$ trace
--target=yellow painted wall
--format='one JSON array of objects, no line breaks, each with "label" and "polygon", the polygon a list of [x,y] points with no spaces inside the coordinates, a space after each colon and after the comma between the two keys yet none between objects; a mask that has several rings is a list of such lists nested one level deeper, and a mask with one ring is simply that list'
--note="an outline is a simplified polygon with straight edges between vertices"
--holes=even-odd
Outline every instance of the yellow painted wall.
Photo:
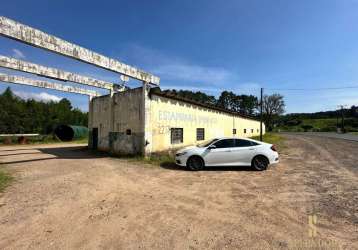
[{"label": "yellow painted wall", "polygon": [[[165,151],[169,149],[177,148],[189,145],[194,145],[201,142],[196,140],[196,128],[205,128],[205,140],[224,136],[233,137],[246,137],[255,136],[260,134],[260,122],[255,120],[245,118],[233,115],[223,112],[205,108],[195,105],[189,104],[185,102],[175,100],[155,95],[153,95],[150,104],[150,123],[152,141],[151,146],[151,152],[156,152]],[[171,144],[171,128],[183,128],[183,143],[179,144]],[[237,131],[236,135],[233,135],[233,130],[235,127]],[[265,130],[263,124],[263,133]],[[244,133],[244,129],[246,129],[246,134]]]}]

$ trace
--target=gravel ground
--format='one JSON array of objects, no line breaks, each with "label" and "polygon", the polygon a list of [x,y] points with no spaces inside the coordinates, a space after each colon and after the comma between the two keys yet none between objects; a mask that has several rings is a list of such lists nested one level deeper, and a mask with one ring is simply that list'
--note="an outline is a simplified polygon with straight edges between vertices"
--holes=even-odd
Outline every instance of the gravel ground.
[{"label": "gravel ground", "polygon": [[[25,146],[0,146],[0,164],[12,172],[16,180],[0,197],[0,249],[192,249],[268,249],[304,249],[311,246],[326,249],[358,249],[358,143],[327,138],[290,135],[285,135],[287,147],[281,154],[281,162],[263,172],[252,171],[248,168],[217,168],[193,173],[167,164],[160,167],[89,153],[84,148],[66,144]],[[317,222],[313,225],[308,225],[309,216],[316,216]],[[310,237],[309,232],[317,233],[315,237]]]},{"label": "gravel ground", "polygon": [[[354,141],[358,142],[358,135],[350,133],[341,134],[332,132],[292,132],[293,135],[294,134],[301,136],[311,136],[309,137],[316,136],[329,138],[342,139],[347,140]],[[291,134],[292,133],[287,133],[287,134]]]}]

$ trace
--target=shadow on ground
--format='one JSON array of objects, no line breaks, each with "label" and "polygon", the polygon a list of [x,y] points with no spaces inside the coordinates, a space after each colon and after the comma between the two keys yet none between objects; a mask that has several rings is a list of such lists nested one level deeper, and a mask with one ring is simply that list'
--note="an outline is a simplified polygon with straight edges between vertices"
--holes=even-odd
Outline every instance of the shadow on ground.
[{"label": "shadow on ground", "polygon": [[[202,170],[200,171],[254,171],[251,166],[219,166],[215,167],[206,167]],[[171,162],[167,161],[169,162],[164,162],[160,164],[161,167],[165,169],[177,171],[191,171],[186,167],[180,166],[175,164],[174,162]]]},{"label": "shadow on ground", "polygon": [[[68,147],[46,148],[32,148],[33,151],[37,150],[37,152],[30,153],[26,152],[22,152],[4,155],[0,155],[1,156],[10,156],[23,155],[38,154],[45,156],[45,155],[49,155],[51,157],[45,157],[29,159],[4,161],[0,162],[0,165],[5,165],[30,162],[39,161],[49,160],[54,159],[94,159],[108,157],[108,154],[103,152],[93,151],[89,150],[87,146],[74,146],[72,147]],[[19,149],[20,151],[25,149]],[[5,151],[9,151],[11,150],[3,150]],[[13,152],[17,150],[12,150]]]},{"label": "shadow on ground", "polygon": [[[44,147],[27,149],[9,150],[0,150],[0,153],[4,151],[12,151],[11,153],[5,154],[0,156],[14,156],[15,160],[9,160],[0,162],[0,165],[6,165],[22,163],[41,161],[49,160],[54,159],[95,159],[109,157],[110,155],[109,153],[89,150],[87,146],[72,146],[70,147]],[[254,171],[249,165],[248,167],[236,166],[231,167],[225,166],[219,167],[206,167],[203,171]],[[180,166],[171,161],[164,161],[159,165],[164,169],[178,171],[187,171],[189,170],[185,167]],[[22,159],[16,159],[17,157],[22,155],[26,155],[43,156],[41,157]],[[33,150],[34,152],[25,152],[22,150]]]}]

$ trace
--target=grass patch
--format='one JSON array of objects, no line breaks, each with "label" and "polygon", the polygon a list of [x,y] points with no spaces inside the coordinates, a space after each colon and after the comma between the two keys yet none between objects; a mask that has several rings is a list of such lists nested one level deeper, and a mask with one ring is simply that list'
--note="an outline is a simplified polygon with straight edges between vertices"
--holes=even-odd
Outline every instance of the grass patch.
[{"label": "grass patch", "polygon": [[351,134],[356,135],[358,135],[358,132],[351,132]]},{"label": "grass patch", "polygon": [[[263,135],[263,142],[270,143],[270,144],[274,144],[280,151],[285,149],[286,148],[285,141],[285,137],[277,133],[267,133]],[[256,140],[260,140],[260,136],[259,136],[250,137],[253,139]]]},{"label": "grass patch", "polygon": [[[27,137],[26,136],[26,140],[25,144],[48,144],[61,142],[56,136],[52,135],[37,135],[39,136]],[[2,137],[1,139],[0,137],[0,144],[10,145],[14,144],[15,145],[20,145],[19,141],[17,140],[20,138],[16,137],[5,137],[7,138]]]},{"label": "grass patch", "polygon": [[2,169],[0,169],[0,193],[4,191],[5,189],[10,183],[13,179],[13,178],[9,173]]},{"label": "grass patch", "polygon": [[[296,132],[305,132],[309,131],[316,132],[337,132],[337,118],[327,118],[315,119],[311,119],[298,119],[287,121],[283,124],[276,128],[275,127],[275,131]],[[358,132],[358,118],[345,118],[345,129],[349,132]],[[338,119],[338,125],[340,126],[342,120]],[[295,123],[291,122],[295,121]]]}]

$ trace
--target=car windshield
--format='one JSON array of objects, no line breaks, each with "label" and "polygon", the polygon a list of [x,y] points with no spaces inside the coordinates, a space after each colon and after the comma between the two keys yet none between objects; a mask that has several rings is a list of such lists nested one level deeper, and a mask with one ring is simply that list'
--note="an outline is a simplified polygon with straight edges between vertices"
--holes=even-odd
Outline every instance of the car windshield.
[{"label": "car windshield", "polygon": [[218,140],[219,139],[210,139],[212,140],[208,140],[197,145],[199,147],[207,147],[211,144]]}]

